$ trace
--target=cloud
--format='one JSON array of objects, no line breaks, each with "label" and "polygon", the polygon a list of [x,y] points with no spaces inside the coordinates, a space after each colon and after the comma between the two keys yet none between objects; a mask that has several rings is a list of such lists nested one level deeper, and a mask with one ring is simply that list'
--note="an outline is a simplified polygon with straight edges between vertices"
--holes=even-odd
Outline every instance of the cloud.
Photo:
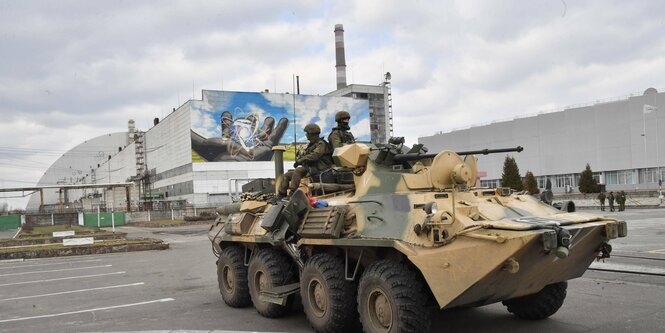
[{"label": "cloud", "polygon": [[[344,23],[346,47],[347,79],[349,83],[380,84],[386,71],[392,74],[392,93],[395,135],[406,137],[408,143],[415,143],[418,137],[575,104],[643,92],[647,87],[665,88],[665,38],[664,3],[656,1],[485,1],[481,0],[419,1],[376,0],[323,2],[291,0],[276,2],[254,1],[170,1],[167,6],[158,1],[52,2],[26,0],[0,3],[0,42],[3,47],[3,60],[0,64],[1,146],[64,151],[87,139],[106,133],[125,131],[128,119],[136,119],[138,129],[150,129],[154,117],[162,118],[190,99],[201,100],[201,90],[294,92],[293,75],[299,75],[301,94],[323,95],[335,89],[334,24]],[[19,166],[34,161],[48,165],[53,157],[25,154],[6,164],[3,174],[16,179],[37,180],[31,172],[22,173]],[[305,121],[312,121],[329,130],[334,112],[349,105],[321,105],[314,99],[301,101],[317,106],[320,112],[299,115]],[[200,128],[209,128],[210,121],[201,115]],[[290,95],[275,103],[293,103]]]},{"label": "cloud", "polygon": [[221,131],[211,113],[196,109],[192,108],[190,115],[191,115],[191,123],[192,129],[198,134],[206,138],[217,138],[221,137]]}]

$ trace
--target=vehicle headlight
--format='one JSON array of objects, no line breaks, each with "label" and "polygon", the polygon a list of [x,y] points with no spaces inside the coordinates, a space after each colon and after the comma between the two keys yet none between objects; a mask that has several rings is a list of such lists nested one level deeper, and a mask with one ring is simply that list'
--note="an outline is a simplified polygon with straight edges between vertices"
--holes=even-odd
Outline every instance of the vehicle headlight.
[{"label": "vehicle headlight", "polygon": [[438,210],[438,206],[436,202],[428,202],[423,208],[423,209],[428,215],[435,214],[436,214]]}]

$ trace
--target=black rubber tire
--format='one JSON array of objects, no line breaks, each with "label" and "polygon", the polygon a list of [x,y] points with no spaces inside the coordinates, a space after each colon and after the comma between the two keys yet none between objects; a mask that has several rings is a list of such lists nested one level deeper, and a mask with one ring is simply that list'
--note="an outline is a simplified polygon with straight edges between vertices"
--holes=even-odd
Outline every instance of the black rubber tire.
[{"label": "black rubber tire", "polygon": [[508,311],[518,317],[523,319],[536,320],[544,319],[549,317],[556,313],[562,306],[567,293],[567,281],[546,285],[542,290],[535,294],[523,296],[518,298],[503,301],[502,304],[506,306]]},{"label": "black rubber tire", "polygon": [[217,265],[217,275],[220,292],[225,303],[229,306],[239,308],[251,305],[251,300],[248,287],[247,268],[244,264],[244,248],[237,246],[230,246],[225,248],[221,251]]},{"label": "black rubber tire", "polygon": [[345,280],[345,270],[344,261],[340,258],[327,253],[321,253],[310,258],[305,265],[300,278],[300,293],[304,311],[313,329],[317,332],[321,333],[354,332],[359,330],[360,326],[356,309],[352,305],[355,300],[357,287],[353,282]]},{"label": "black rubber tire", "polygon": [[[425,288],[425,284],[421,277],[406,264],[392,260],[381,260],[370,265],[365,271],[360,279],[357,298],[358,310],[364,333],[382,333],[405,332],[413,333],[430,331],[431,321],[429,294]],[[388,309],[391,317],[382,316]]]},{"label": "black rubber tire", "polygon": [[269,248],[259,250],[250,261],[248,272],[248,283],[250,296],[253,304],[256,309],[262,316],[270,318],[275,318],[283,316],[292,308],[293,295],[290,296],[288,303],[284,306],[268,302],[259,301],[259,292],[261,288],[261,280],[263,280],[264,287],[267,288],[289,284],[297,281],[297,276],[291,260],[284,254],[277,250]]}]

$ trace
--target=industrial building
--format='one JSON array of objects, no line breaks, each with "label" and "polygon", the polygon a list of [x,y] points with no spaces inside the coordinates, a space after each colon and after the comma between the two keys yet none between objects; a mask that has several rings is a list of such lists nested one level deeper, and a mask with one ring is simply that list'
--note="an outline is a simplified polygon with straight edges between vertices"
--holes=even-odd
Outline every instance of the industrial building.
[{"label": "industrial building", "polygon": [[[77,146],[58,159],[45,173],[38,185],[63,184],[82,184],[135,182],[136,186],[131,196],[130,208],[137,209],[167,205],[172,208],[186,205],[203,206],[231,202],[234,194],[239,194],[241,185],[253,179],[274,177],[273,146],[306,142],[302,128],[308,123],[315,122],[323,129],[322,135],[327,135],[335,124],[334,115],[340,109],[347,110],[352,116],[351,129],[360,141],[371,142],[378,131],[371,131],[370,110],[368,100],[343,97],[204,90],[202,100],[189,100],[163,119],[155,119],[154,126],[145,132],[135,129],[133,121],[129,120],[127,132],[104,135]],[[91,209],[96,206],[106,209],[124,210],[128,203],[123,188],[100,193],[71,190],[65,199],[65,205]],[[43,203],[63,207],[59,190],[44,191]],[[38,210],[40,206],[40,195],[32,195],[27,210]],[[284,163],[289,168],[293,161]],[[380,133],[380,137],[386,137],[386,133]]]},{"label": "industrial building", "polygon": [[[338,89],[322,96],[263,92],[259,93],[203,90],[201,99],[187,101],[162,120],[155,118],[154,127],[144,131],[135,128],[134,121],[129,120],[127,132],[105,134],[82,143],[66,153],[47,169],[37,186],[135,182],[128,204],[123,187],[98,192],[93,190],[70,190],[64,199],[57,189],[43,190],[43,206],[89,208],[99,207],[109,210],[123,210],[129,205],[132,209],[153,208],[157,206],[214,205],[231,201],[242,185],[252,179],[274,177],[271,147],[278,144],[286,145],[306,141],[301,129],[309,122],[316,122],[326,135],[335,124],[333,115],[340,110],[350,111],[352,131],[361,142],[385,143],[392,133],[392,111],[389,72],[384,77],[384,81],[377,85],[347,85],[343,27],[340,23],[334,29],[336,52],[336,81]],[[32,211],[40,210],[40,194],[32,194],[26,209]]]},{"label": "industrial building", "polygon": [[[664,160],[665,156],[665,93],[649,88],[642,94],[636,94],[621,99],[572,108],[478,126],[419,138],[419,142],[434,151],[445,149],[456,151],[523,146],[524,152],[510,154],[516,161],[523,177],[528,170],[536,176],[539,187],[543,189],[549,178],[555,193],[578,191],[579,176],[588,162],[594,173],[594,177],[600,184],[604,184],[607,191],[659,189],[665,176]],[[479,156],[480,186],[499,187],[506,154]]]}]

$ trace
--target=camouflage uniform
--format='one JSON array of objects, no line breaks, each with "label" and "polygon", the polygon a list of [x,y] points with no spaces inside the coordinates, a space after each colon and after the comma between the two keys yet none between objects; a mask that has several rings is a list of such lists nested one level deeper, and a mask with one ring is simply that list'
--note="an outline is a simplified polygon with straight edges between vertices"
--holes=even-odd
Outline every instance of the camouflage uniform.
[{"label": "camouflage uniform", "polygon": [[600,207],[601,211],[604,211],[605,209],[605,201],[606,197],[604,193],[602,191],[598,196],[597,198],[600,202]]},{"label": "camouflage uniform", "polygon": [[617,199],[619,206],[619,211],[624,211],[625,209],[626,195],[624,191],[622,189],[619,194]]},{"label": "camouflage uniform", "polygon": [[613,192],[610,192],[607,198],[608,198],[609,207],[611,212],[615,211],[614,206],[614,202],[615,198]]},{"label": "camouflage uniform", "polygon": [[334,127],[328,137],[328,141],[333,149],[340,147],[346,144],[350,144],[355,143],[355,138],[351,132],[340,127]]},{"label": "camouflage uniform", "polygon": [[337,148],[342,146],[346,144],[350,144],[355,143],[355,139],[353,135],[350,131],[349,123],[351,116],[347,111],[338,111],[335,116],[335,120],[337,123],[337,127],[334,127],[328,137],[328,141],[330,144],[332,152]]},{"label": "camouflage uniform", "polygon": [[333,163],[327,142],[321,138],[317,138],[309,143],[302,156],[298,159],[294,165],[296,168],[287,172],[278,179],[278,191],[280,195],[287,195],[287,189],[293,192],[298,188],[302,177],[309,175],[311,178],[317,176],[320,172],[330,168]]}]

